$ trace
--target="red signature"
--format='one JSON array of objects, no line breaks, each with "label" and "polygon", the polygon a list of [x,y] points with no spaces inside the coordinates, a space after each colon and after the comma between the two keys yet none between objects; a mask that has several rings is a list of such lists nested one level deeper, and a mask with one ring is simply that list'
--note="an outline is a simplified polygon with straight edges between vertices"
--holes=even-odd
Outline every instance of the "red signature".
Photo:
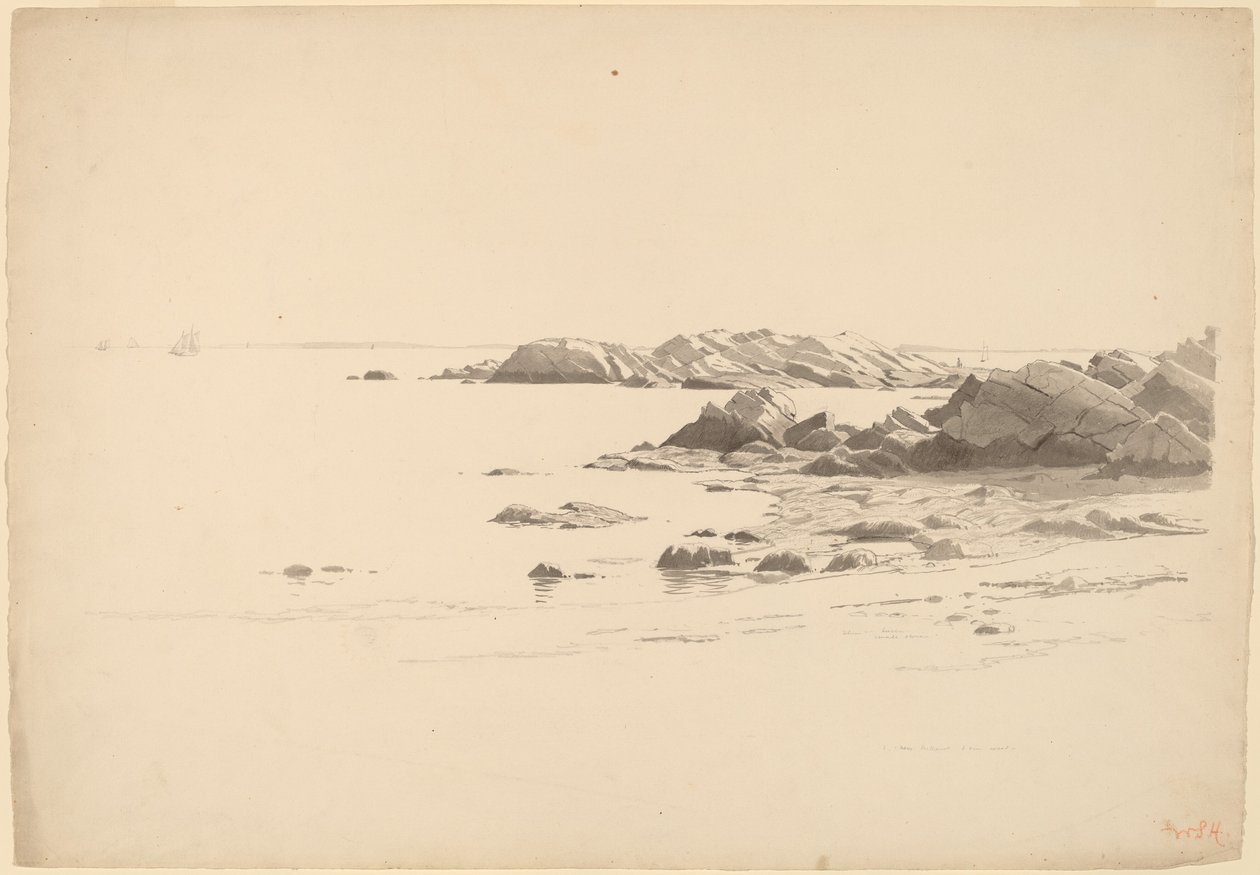
[{"label": "red signature", "polygon": [[1173,837],[1179,840],[1183,839],[1202,840],[1206,838],[1214,840],[1218,846],[1224,847],[1225,843],[1222,839],[1228,839],[1228,833],[1222,833],[1219,822],[1210,823],[1202,819],[1199,824],[1179,829],[1169,822],[1160,830],[1172,833]]}]

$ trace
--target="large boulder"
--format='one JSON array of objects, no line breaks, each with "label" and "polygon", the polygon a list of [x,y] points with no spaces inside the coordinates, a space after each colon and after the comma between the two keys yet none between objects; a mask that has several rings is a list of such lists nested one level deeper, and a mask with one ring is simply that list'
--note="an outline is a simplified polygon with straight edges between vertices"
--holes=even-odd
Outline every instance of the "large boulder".
[{"label": "large boulder", "polygon": [[370,370],[365,372],[362,378],[364,380],[396,380],[397,378],[392,372],[381,370]]},{"label": "large boulder", "polygon": [[757,390],[745,390],[738,392],[721,408],[712,403],[706,404],[697,420],[685,426],[665,440],[661,446],[670,446],[731,452],[750,442],[763,441],[775,447],[784,447],[784,434],[795,422],[795,406],[789,397],[772,389],[764,388]]},{"label": "large boulder", "polygon": [[1181,421],[1166,413],[1160,413],[1155,419],[1144,424],[1130,434],[1122,444],[1113,451],[1108,461],[1098,472],[1101,477],[1117,478],[1124,475],[1143,477],[1170,477],[1193,476],[1209,470],[1211,466],[1211,453],[1209,445],[1196,435]]},{"label": "large boulder", "polygon": [[873,566],[877,564],[878,560],[875,553],[866,549],[854,549],[840,553],[833,557],[824,569],[825,572],[834,572],[851,570],[856,568]]},{"label": "large boulder", "polygon": [[789,550],[779,550],[770,553],[759,562],[754,569],[755,572],[781,572],[791,575],[811,572],[811,568],[807,558],[800,554]]},{"label": "large boulder", "polygon": [[669,546],[658,560],[657,567],[661,569],[674,570],[693,570],[706,567],[728,565],[734,565],[730,550],[708,546],[704,544],[683,544]]},{"label": "large boulder", "polygon": [[1199,436],[1211,440],[1214,428],[1214,383],[1174,362],[1166,359],[1139,381],[1127,387],[1125,391],[1136,405],[1153,414],[1166,413],[1178,419]]}]

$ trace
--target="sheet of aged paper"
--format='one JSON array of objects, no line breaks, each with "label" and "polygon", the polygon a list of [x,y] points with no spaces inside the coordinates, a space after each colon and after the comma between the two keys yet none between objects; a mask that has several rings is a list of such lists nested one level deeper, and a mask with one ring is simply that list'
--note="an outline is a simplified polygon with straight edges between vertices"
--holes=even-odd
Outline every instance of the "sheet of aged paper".
[{"label": "sheet of aged paper", "polygon": [[1249,10],[733,7],[21,9],[12,22],[8,256],[11,749],[15,860],[22,866],[418,868],[1148,868],[1237,860],[1242,850],[1247,628],[1251,601],[1254,282],[1252,20]]}]

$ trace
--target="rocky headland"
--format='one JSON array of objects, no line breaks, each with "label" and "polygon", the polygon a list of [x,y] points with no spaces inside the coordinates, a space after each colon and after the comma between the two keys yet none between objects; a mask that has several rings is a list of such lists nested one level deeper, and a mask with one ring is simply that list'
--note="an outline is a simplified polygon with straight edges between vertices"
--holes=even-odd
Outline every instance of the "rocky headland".
[{"label": "rocky headland", "polygon": [[449,369],[431,379],[470,379],[498,383],[580,383],[613,384],[636,388],[667,387],[710,389],[833,387],[865,388],[952,387],[963,379],[958,371],[917,354],[897,351],[850,331],[834,336],[788,335],[762,329],[746,332],[716,330],[688,336],[679,335],[651,350],[634,350],[623,344],[572,338],[547,338],[522,345],[502,363],[487,361],[457,369]]},{"label": "rocky headland", "polygon": [[[739,390],[722,407],[712,403],[656,446],[602,456],[587,467],[616,471],[723,472],[722,478],[699,483],[712,491],[755,490],[775,496],[774,520],[752,530],[730,561],[754,563],[751,574],[868,573],[875,569],[929,570],[960,562],[993,562],[1033,555],[1072,543],[1194,533],[1202,530],[1176,510],[1175,494],[1204,487],[1211,472],[1214,420],[1215,332],[1210,328],[1204,338],[1187,340],[1169,352],[1150,357],[1121,350],[1098,353],[1085,368],[1037,360],[1015,371],[995,369],[983,379],[970,375],[943,404],[920,415],[899,407],[869,426],[840,423],[827,410],[802,417],[789,397],[772,386]],[[662,556],[663,569],[711,566],[696,543],[678,543]]]}]

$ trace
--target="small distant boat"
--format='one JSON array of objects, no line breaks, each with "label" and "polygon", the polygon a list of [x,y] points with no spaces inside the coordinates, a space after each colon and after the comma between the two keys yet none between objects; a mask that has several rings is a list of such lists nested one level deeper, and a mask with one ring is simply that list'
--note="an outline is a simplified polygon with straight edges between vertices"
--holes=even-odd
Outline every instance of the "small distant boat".
[{"label": "small distant boat", "polygon": [[98,342],[95,349],[99,351],[108,351],[110,347],[110,341],[107,339]]},{"label": "small distant boat", "polygon": [[140,345],[134,337],[130,337],[127,344],[127,348],[139,348]]},{"label": "small distant boat", "polygon": [[199,338],[199,333],[190,327],[188,331],[183,332],[179,340],[169,351],[170,354],[180,356],[194,356],[198,355],[200,351]]},{"label": "small distant boat", "polygon": [[985,363],[989,357],[989,349],[986,343],[982,343],[982,347],[980,361]]}]

